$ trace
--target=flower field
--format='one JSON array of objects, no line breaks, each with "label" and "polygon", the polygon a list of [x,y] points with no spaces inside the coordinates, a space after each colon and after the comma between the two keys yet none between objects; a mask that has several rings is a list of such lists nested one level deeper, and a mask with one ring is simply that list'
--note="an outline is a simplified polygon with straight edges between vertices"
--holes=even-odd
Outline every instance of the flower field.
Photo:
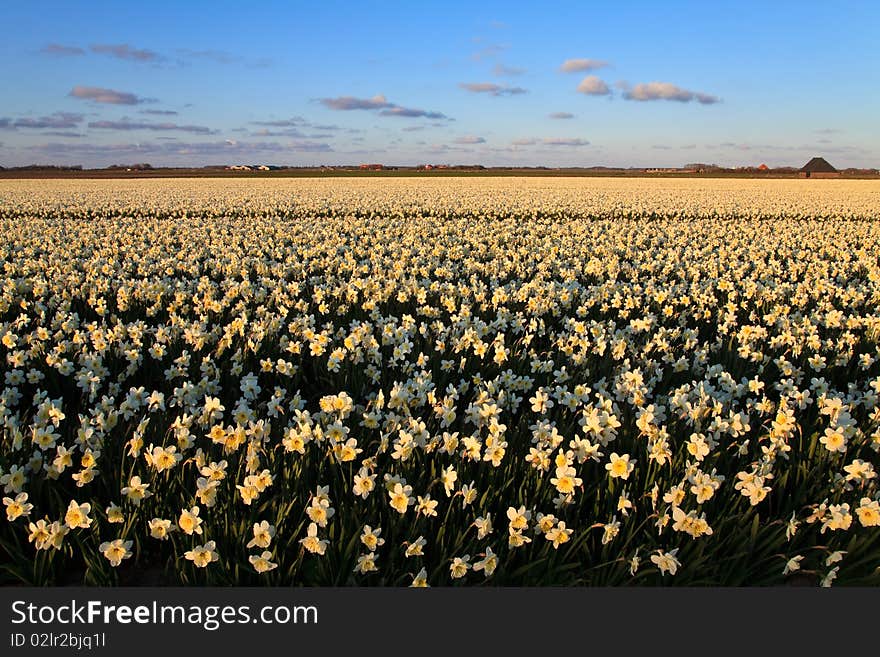
[{"label": "flower field", "polygon": [[0,521],[0,584],[432,585],[880,585],[880,184],[874,181],[530,178],[353,179],[70,181],[0,181],[0,373],[0,475],[5,519]]}]

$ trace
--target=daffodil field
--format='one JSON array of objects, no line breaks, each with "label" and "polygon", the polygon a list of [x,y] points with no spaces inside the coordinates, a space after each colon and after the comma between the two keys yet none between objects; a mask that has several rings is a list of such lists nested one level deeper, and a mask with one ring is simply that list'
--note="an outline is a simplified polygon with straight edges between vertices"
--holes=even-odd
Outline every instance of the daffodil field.
[{"label": "daffodil field", "polygon": [[393,585],[880,585],[880,185],[875,181],[531,178],[354,179],[88,180],[0,181],[0,372],[0,477],[5,517],[0,523],[0,584]]}]

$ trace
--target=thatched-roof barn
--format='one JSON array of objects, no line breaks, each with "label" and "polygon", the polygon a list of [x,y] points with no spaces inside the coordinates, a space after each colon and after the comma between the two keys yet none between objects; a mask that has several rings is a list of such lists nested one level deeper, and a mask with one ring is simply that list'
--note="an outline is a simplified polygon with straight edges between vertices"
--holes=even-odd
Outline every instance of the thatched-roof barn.
[{"label": "thatched-roof barn", "polygon": [[840,172],[827,162],[824,158],[818,157],[813,157],[806,165],[800,169],[800,177],[809,178],[834,178],[840,176]]}]

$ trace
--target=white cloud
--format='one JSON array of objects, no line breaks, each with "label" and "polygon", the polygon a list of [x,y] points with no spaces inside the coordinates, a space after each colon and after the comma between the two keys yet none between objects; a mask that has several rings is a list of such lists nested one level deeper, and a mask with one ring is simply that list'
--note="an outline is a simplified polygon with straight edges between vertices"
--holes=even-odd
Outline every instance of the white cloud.
[{"label": "white cloud", "polygon": [[578,138],[544,138],[541,143],[545,145],[552,146],[575,147],[590,145],[590,142],[586,140]]},{"label": "white cloud", "polygon": [[126,105],[134,105],[146,102],[150,102],[147,99],[141,98],[132,93],[97,87],[81,86],[76,86],[70,91],[69,96],[85,100],[91,100],[98,103]]},{"label": "white cloud", "polygon": [[122,131],[136,131],[140,130],[157,131],[178,131],[196,134],[212,134],[216,132],[205,126],[191,125],[180,125],[168,122],[159,123],[147,122],[137,122],[124,119],[117,121],[104,120],[87,123],[89,128]]},{"label": "white cloud", "polygon": [[594,75],[591,75],[584,78],[577,87],[578,92],[588,95],[598,95],[596,96],[608,95],[611,93],[610,89],[606,83],[598,77]]},{"label": "white cloud", "polygon": [[410,118],[446,119],[447,117],[443,113],[415,108],[410,108],[394,106],[384,109],[378,113],[382,116],[390,116]]},{"label": "white cloud", "polygon": [[478,136],[470,135],[469,135],[456,138],[453,143],[467,145],[481,144],[486,142],[485,138]]},{"label": "white cloud", "polygon": [[709,94],[687,90],[667,82],[650,82],[637,84],[631,88],[626,85],[622,85],[625,89],[623,96],[626,100],[643,101],[667,100],[685,103],[695,101],[701,104],[713,104],[721,102],[719,98]]},{"label": "white cloud", "polygon": [[90,50],[95,53],[108,55],[120,59],[136,61],[156,61],[160,59],[158,53],[150,50],[133,48],[127,44],[96,44],[90,46]]},{"label": "white cloud", "polygon": [[405,107],[389,102],[384,95],[379,94],[368,99],[345,96],[333,98],[323,98],[319,101],[325,106],[331,109],[341,111],[364,110],[381,110],[378,115],[392,117],[440,119],[449,119],[446,115],[440,112]]},{"label": "white cloud", "polygon": [[459,86],[466,91],[473,93],[485,93],[496,97],[508,95],[517,95],[527,93],[526,89],[519,87],[512,87],[504,86],[492,83],[460,83]]},{"label": "white cloud", "polygon": [[569,73],[590,71],[600,69],[608,66],[608,62],[603,60],[580,58],[568,59],[561,65],[559,70],[563,72]]},{"label": "white cloud", "polygon": [[393,105],[389,103],[384,95],[379,94],[367,99],[359,98],[348,96],[344,96],[333,98],[323,98],[319,101],[327,107],[331,109],[343,111],[360,110],[372,110],[392,107]]},{"label": "white cloud", "polygon": [[533,138],[523,138],[515,140],[510,143],[514,146],[531,146],[540,145],[554,147],[575,147],[588,146],[590,142],[581,138],[565,137],[549,137],[541,139]]},{"label": "white cloud", "polygon": [[16,129],[20,128],[35,129],[65,129],[76,128],[84,118],[83,114],[64,112],[56,112],[49,116],[19,118],[14,120],[6,118],[0,119],[0,128],[5,128]]}]

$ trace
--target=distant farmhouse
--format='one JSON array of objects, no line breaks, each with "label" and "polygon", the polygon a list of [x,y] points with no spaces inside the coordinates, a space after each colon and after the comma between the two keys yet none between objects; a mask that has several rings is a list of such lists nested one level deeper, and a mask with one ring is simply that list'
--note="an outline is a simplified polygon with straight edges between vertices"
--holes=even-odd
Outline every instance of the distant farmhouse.
[{"label": "distant farmhouse", "polygon": [[841,176],[840,172],[831,165],[824,159],[820,157],[814,157],[803,167],[799,170],[799,176],[803,178],[836,178]]}]

